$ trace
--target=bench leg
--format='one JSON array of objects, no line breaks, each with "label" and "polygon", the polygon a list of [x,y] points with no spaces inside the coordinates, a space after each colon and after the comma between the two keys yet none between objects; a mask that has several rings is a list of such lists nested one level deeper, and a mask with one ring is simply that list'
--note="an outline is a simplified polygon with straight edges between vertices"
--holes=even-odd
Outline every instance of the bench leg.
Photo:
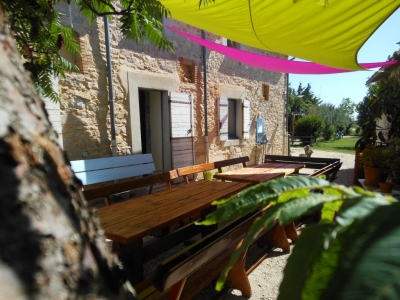
[{"label": "bench leg", "polygon": [[287,239],[287,237],[284,228],[278,224],[277,224],[269,231],[263,236],[259,239],[258,245],[262,247],[268,245],[273,246],[271,247],[281,248],[284,252],[289,253],[290,251],[290,245]]},{"label": "bench leg", "polygon": [[287,238],[291,239],[291,240],[294,244],[298,239],[299,237],[294,224],[292,221],[292,223],[284,227],[285,235],[286,233]]},{"label": "bench leg", "polygon": [[140,240],[130,244],[120,244],[121,252],[121,260],[127,273],[128,278],[133,285],[143,281],[144,277],[143,258],[143,242],[141,238]]},{"label": "bench leg", "polygon": [[250,284],[245,268],[245,257],[247,250],[240,258],[236,263],[231,270],[228,275],[227,282],[229,286],[233,288],[241,291],[243,296],[249,298],[251,297],[252,293],[251,285]]},{"label": "bench leg", "polygon": [[168,299],[171,300],[176,300],[180,298],[182,291],[186,282],[187,277],[184,278],[172,286],[171,289]]}]

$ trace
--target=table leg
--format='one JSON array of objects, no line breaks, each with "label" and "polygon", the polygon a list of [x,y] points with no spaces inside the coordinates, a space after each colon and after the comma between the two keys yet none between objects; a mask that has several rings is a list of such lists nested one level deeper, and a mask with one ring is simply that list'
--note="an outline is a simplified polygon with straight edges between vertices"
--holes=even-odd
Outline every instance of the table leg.
[{"label": "table leg", "polygon": [[143,281],[144,277],[143,256],[143,241],[141,238],[140,240],[129,244],[121,244],[121,253],[120,257],[124,267],[127,273],[128,278],[133,285]]}]

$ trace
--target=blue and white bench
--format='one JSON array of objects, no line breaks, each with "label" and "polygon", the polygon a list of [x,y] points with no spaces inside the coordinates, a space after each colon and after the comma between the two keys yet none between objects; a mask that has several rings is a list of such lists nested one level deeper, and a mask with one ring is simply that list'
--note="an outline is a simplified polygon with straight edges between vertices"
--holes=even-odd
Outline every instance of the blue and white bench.
[{"label": "blue and white bench", "polygon": [[[83,160],[71,161],[71,166],[76,176],[81,180],[83,185],[85,186],[102,183],[111,182],[117,180],[133,178],[134,177],[152,174],[156,171],[152,155],[153,154],[142,154],[113,157],[102,158]],[[109,200],[106,200],[106,205],[110,205]]]}]

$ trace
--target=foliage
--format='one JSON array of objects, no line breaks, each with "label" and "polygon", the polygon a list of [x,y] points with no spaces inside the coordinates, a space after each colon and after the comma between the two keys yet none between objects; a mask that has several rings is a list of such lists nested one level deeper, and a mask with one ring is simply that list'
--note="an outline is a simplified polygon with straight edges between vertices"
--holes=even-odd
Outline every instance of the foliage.
[{"label": "foliage", "polygon": [[[368,143],[374,143],[377,139],[378,136],[380,140],[385,141],[394,137],[400,137],[400,63],[394,65],[382,68],[380,71],[375,73],[367,82],[369,89],[367,96],[363,99],[365,100],[356,107],[359,114],[358,123],[363,129],[363,139],[359,142]],[[389,128],[377,128],[376,121],[383,116],[381,115],[386,115],[388,121],[391,123]],[[396,51],[388,60],[400,60],[400,51]],[[381,133],[387,129],[388,134],[387,138]]]},{"label": "foliage", "polygon": [[324,127],[324,123],[322,119],[318,116],[316,115],[309,115],[300,118],[296,121],[295,126],[295,134],[299,136],[309,136],[320,137],[322,134]]},{"label": "foliage", "polygon": [[[353,156],[355,152],[354,147],[355,142],[358,138],[359,137],[348,138],[350,137],[347,138],[329,141],[318,141],[312,145],[312,150],[318,150],[334,152],[352,154]],[[295,146],[290,146],[293,147],[297,147]],[[303,146],[300,147],[303,148]]]},{"label": "foliage", "polygon": [[329,126],[325,126],[323,133],[323,137],[325,141],[327,141],[331,140],[335,137],[336,129],[334,125],[327,125]]},{"label": "foliage", "polygon": [[301,83],[300,83],[296,91],[294,88],[289,87],[289,103],[288,108],[290,112],[298,114],[308,114],[310,109],[314,107],[319,105],[321,102],[320,98],[315,96],[311,89],[311,85],[309,84],[304,88]]},{"label": "foliage", "polygon": [[23,58],[25,68],[29,71],[38,91],[43,95],[53,100],[58,100],[58,96],[52,87],[52,80],[54,75],[59,75],[64,76],[64,71],[78,71],[78,68],[61,57],[59,53],[60,48],[64,48],[72,54],[79,54],[80,50],[79,46],[75,40],[73,30],[59,23],[60,15],[53,7],[59,1],[35,0],[28,1],[22,0],[5,0],[0,2],[1,8],[7,15],[12,32],[13,31],[16,44]]},{"label": "foliage", "polygon": [[363,166],[372,167],[383,168],[387,167],[388,159],[386,149],[386,147],[380,146],[376,146],[372,144],[368,144],[364,150],[360,153],[359,160],[362,164]]},{"label": "foliage", "polygon": [[[257,185],[227,199],[215,202],[217,209],[206,217],[202,224],[208,225],[246,215],[248,213],[271,204],[273,206],[265,211],[261,217],[255,221],[240,247],[232,255],[229,265],[220,276],[217,285],[217,290],[222,288],[229,271],[237,260],[251,244],[261,230],[272,226],[276,219],[283,227],[304,215],[321,210],[321,220],[318,225],[303,230],[284,271],[284,276],[280,289],[279,299],[365,299],[375,294],[380,299],[386,292],[390,299],[398,299],[400,284],[398,280],[400,263],[400,256],[397,250],[399,246],[400,220],[397,216],[400,212],[400,205],[394,198],[375,193],[365,191],[358,187],[346,188],[319,178],[297,176],[273,180]],[[323,193],[311,193],[316,189],[322,190]]]},{"label": "foliage", "polygon": [[[317,115],[321,117],[324,121],[326,126],[325,128],[326,138],[328,140],[334,136],[336,132],[343,131],[347,132],[351,128],[353,124],[353,120],[352,116],[354,112],[355,108],[355,104],[348,98],[344,98],[339,106],[335,107],[334,105],[327,103],[322,104],[314,108],[312,112]],[[331,132],[328,130],[335,131],[331,137]]]},{"label": "foliage", "polygon": [[[53,90],[52,78],[59,75],[65,77],[65,72],[75,71],[79,72],[78,68],[63,58],[58,52],[62,48],[74,55],[80,55],[80,48],[75,38],[73,29],[60,23],[60,13],[54,8],[61,0],[2,0],[0,4],[2,10],[6,13],[19,50],[24,59],[24,66],[29,71],[37,89],[42,95],[48,97],[54,101],[60,101],[57,92]],[[119,16],[120,29],[125,36],[139,43],[145,39],[164,50],[173,50],[172,42],[166,39],[163,33],[161,20],[163,16],[170,16],[170,12],[158,0],[137,0],[133,1],[123,0],[119,1],[117,6],[113,0],[74,0],[73,2],[79,7],[84,15],[88,16],[91,22],[98,16]],[[70,4],[71,0],[64,0]]]}]

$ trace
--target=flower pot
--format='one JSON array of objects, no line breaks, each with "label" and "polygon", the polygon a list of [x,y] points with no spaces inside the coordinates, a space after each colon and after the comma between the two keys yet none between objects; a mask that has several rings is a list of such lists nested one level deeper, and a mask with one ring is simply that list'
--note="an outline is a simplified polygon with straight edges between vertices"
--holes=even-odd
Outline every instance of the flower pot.
[{"label": "flower pot", "polygon": [[204,175],[204,179],[208,181],[212,181],[213,175],[213,173],[206,173],[205,171]]},{"label": "flower pot", "polygon": [[384,170],[383,168],[376,168],[364,166],[365,181],[365,185],[374,186],[378,186],[379,184],[379,182],[384,182],[385,177]]},{"label": "flower pot", "polygon": [[380,182],[379,185],[382,193],[391,193],[393,189],[394,185],[394,183],[390,182]]}]

